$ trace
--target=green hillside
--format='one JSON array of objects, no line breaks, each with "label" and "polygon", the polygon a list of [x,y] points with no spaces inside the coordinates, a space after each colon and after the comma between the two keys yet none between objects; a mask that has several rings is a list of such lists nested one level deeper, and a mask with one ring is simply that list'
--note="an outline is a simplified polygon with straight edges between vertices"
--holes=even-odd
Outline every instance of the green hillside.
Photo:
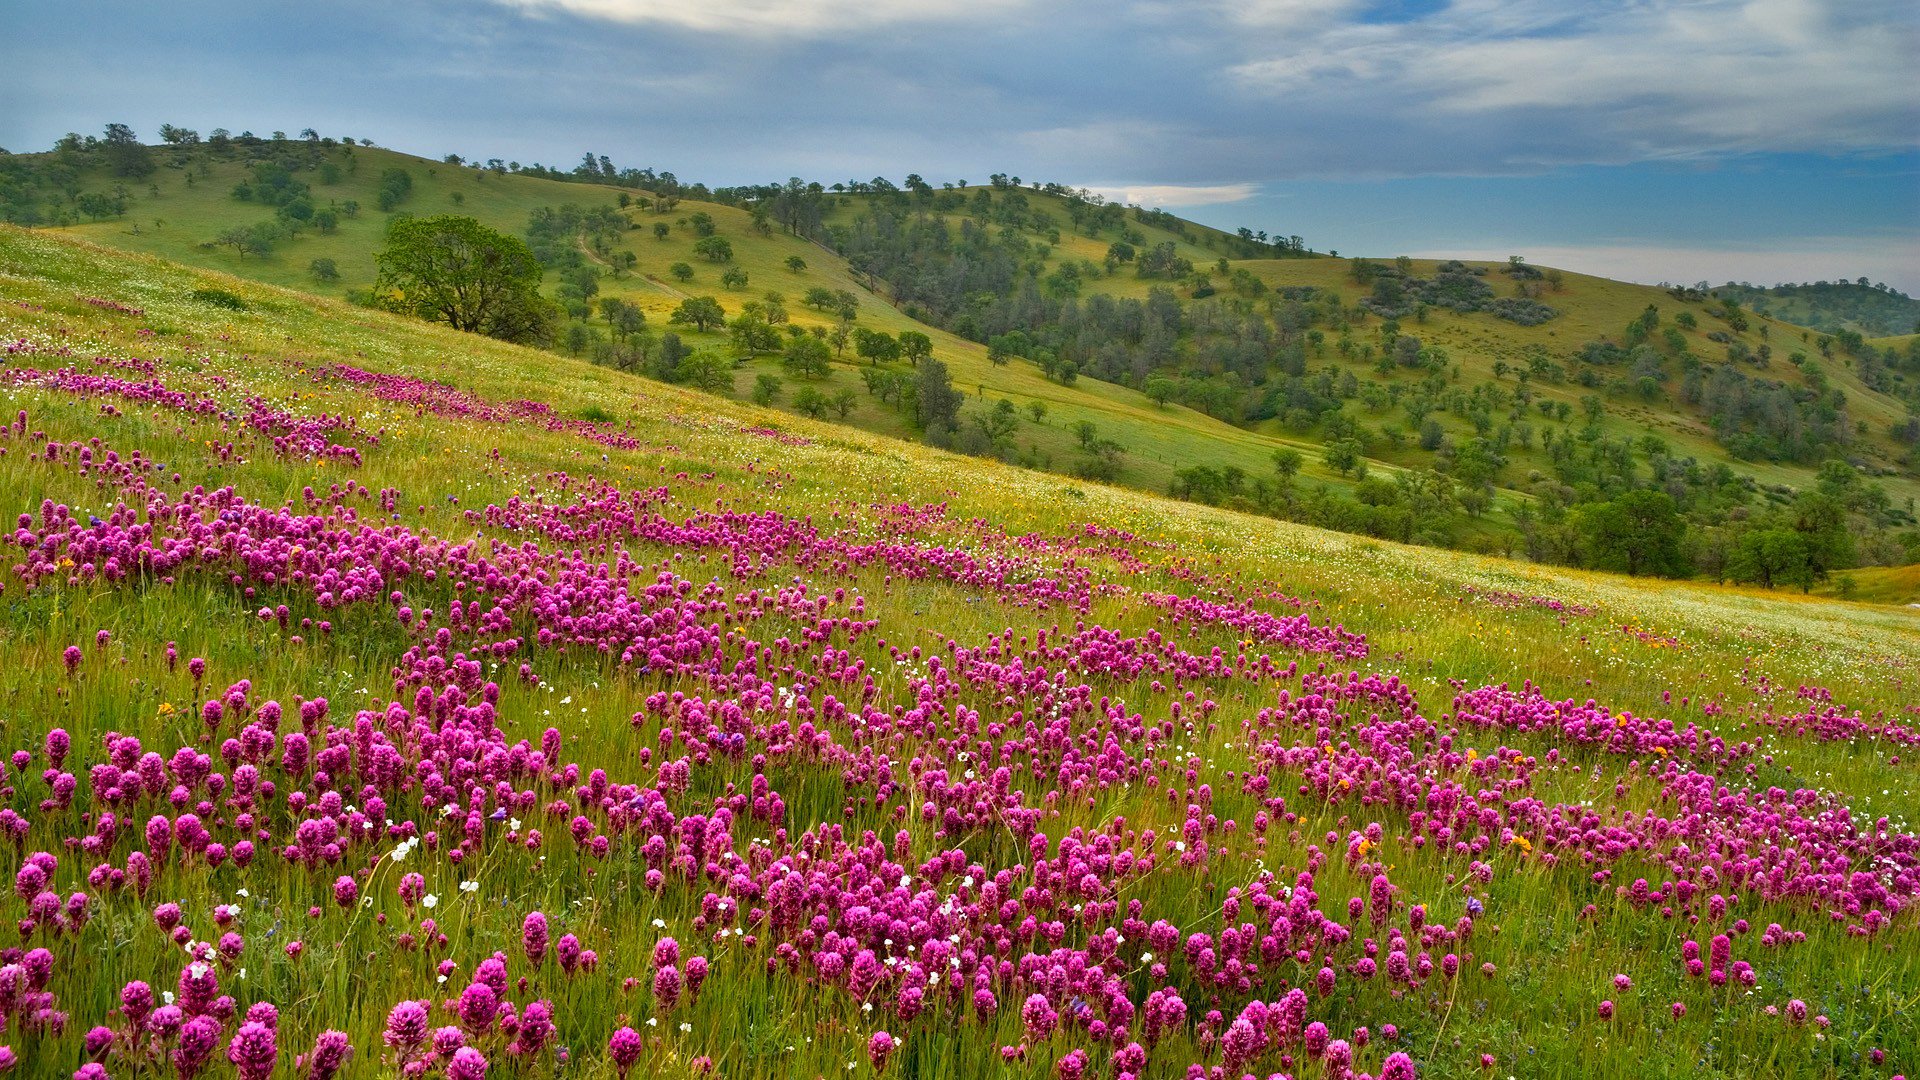
[{"label": "green hillside", "polygon": [[[569,310],[551,346],[611,366],[687,381],[660,343],[669,332],[688,350],[722,359],[716,391],[890,435],[921,438],[984,456],[1386,538],[1528,555],[1538,560],[1640,570],[1628,544],[1606,538],[1598,510],[1637,490],[1668,494],[1685,531],[1663,571],[1798,582],[1849,564],[1912,562],[1920,356],[1821,335],[1685,289],[1671,292],[1531,265],[1331,258],[1101,201],[1057,185],[941,186],[706,188],[569,181],[320,141],[262,140],[249,145],[150,148],[151,173],[128,178],[104,147],[0,159],[10,213],[106,244],[334,297],[365,296],[391,213],[468,215],[506,234],[530,235],[549,269],[545,289]],[[685,300],[708,295],[734,321],[748,311],[836,343],[824,373],[798,376],[782,363],[783,335],[759,352],[723,328],[701,332],[669,321]],[[861,353],[864,337],[924,332],[965,403],[949,428],[916,415],[912,365]],[[1788,556],[1756,567],[1758,533],[1769,528],[1804,534]],[[1837,515],[1855,542],[1823,556],[1814,519]],[[609,298],[644,313],[645,328],[631,333],[606,312]],[[1852,467],[1826,476],[1831,504],[1805,503],[1834,459]],[[1299,456],[1277,471],[1276,451]]]},{"label": "green hillside", "polygon": [[1757,313],[1831,334],[1853,333],[1870,338],[1908,334],[1920,329],[1920,301],[1882,283],[1871,283],[1864,276],[1854,281],[1824,281],[1763,287],[1730,282],[1710,290],[1717,295],[1735,299]]},{"label": "green hillside", "polygon": [[[26,1076],[169,1075],[218,1053],[207,1076],[310,1075],[324,1048],[341,1075],[1057,1078],[1064,1075],[1174,1080],[1224,1066],[1404,1078],[1882,1076],[1920,1059],[1914,764],[1912,613],[1825,598],[1625,577],[1382,542],[1037,472],[752,406],[585,362],[53,233],[0,226],[0,328],[9,406],[0,433],[0,502],[12,526],[0,583],[0,740],[15,767],[0,806],[17,851],[11,907],[24,955],[4,968],[38,1009],[4,1034]],[[1245,1044],[1271,1009],[1288,1015],[1285,1042]]]}]

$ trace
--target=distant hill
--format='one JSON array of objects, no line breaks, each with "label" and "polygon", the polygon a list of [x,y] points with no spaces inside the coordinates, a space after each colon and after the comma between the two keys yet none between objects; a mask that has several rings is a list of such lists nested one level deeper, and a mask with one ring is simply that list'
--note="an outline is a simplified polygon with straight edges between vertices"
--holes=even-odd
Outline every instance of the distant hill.
[{"label": "distant hill", "polygon": [[1730,282],[1711,290],[1716,295],[1734,298],[1752,311],[1783,321],[1831,333],[1849,331],[1871,338],[1920,332],[1920,301],[1880,283],[1861,277],[1854,281],[1824,281],[1763,287]]},{"label": "distant hill", "polygon": [[[1690,532],[1684,566],[1720,573],[1739,535],[1782,517],[1837,458],[1860,480],[1851,514],[1864,562],[1912,562],[1913,504],[1920,496],[1920,353],[1826,335],[1755,312],[1731,296],[1635,285],[1532,264],[1325,257],[1298,238],[1227,232],[1066,187],[996,175],[983,185],[875,181],[708,189],[652,170],[616,169],[602,158],[571,171],[426,158],[329,139],[238,139],[148,147],[95,139],[41,154],[0,156],[0,216],[196,266],[364,303],[388,223],[397,215],[461,214],[527,240],[547,268],[542,288],[566,312],[548,347],[607,366],[986,457],[1388,539],[1527,555],[1545,561],[1613,565],[1590,544],[1594,508],[1638,490],[1665,493]],[[940,362],[946,409],[928,414],[921,354]],[[728,323],[693,326],[675,314],[709,297]],[[794,358],[807,337],[830,344],[824,365]]]}]

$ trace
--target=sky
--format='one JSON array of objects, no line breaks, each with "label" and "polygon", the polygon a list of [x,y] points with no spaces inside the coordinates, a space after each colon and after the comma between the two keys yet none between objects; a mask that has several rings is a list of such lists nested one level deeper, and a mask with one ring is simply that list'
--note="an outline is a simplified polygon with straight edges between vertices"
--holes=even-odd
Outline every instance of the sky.
[{"label": "sky", "polygon": [[223,0],[16,0],[0,43],[0,147],[43,150],[62,134],[125,121],[150,137],[161,123],[262,132],[308,128],[412,152],[570,165],[587,151],[714,185],[803,178],[827,181],[918,173],[933,181],[982,181],[993,172],[1084,187],[1228,228],[1246,226],[1347,254],[1507,256],[1640,281],[1871,279],[1920,294],[1920,6],[1909,0],[830,0],[336,0],[322,5]]}]

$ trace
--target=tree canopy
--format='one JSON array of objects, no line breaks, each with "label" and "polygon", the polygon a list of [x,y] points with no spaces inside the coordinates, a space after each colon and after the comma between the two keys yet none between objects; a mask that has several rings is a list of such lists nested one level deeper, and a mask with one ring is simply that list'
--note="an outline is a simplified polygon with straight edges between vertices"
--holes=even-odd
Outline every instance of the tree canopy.
[{"label": "tree canopy", "polygon": [[551,338],[555,312],[553,304],[538,293],[542,268],[525,241],[493,230],[471,217],[444,215],[427,218],[400,218],[388,225],[385,248],[375,256],[379,270],[374,291],[378,304],[391,310],[445,323],[457,329],[517,342],[542,342]]}]

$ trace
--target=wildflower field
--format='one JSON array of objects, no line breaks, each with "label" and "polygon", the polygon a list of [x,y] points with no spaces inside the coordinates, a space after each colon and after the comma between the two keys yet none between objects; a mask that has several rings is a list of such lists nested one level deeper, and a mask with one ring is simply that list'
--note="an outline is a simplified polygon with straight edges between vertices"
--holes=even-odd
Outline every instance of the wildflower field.
[{"label": "wildflower field", "polygon": [[1891,1077],[1920,1067],[1919,855],[1911,780],[1920,746],[1920,622],[1901,609],[1590,575],[1365,541],[1018,470],[774,414],[530,351],[56,237],[0,228],[0,494],[8,551],[0,563],[0,828],[14,938],[0,952],[0,1070],[46,1077],[1101,1077]]}]

